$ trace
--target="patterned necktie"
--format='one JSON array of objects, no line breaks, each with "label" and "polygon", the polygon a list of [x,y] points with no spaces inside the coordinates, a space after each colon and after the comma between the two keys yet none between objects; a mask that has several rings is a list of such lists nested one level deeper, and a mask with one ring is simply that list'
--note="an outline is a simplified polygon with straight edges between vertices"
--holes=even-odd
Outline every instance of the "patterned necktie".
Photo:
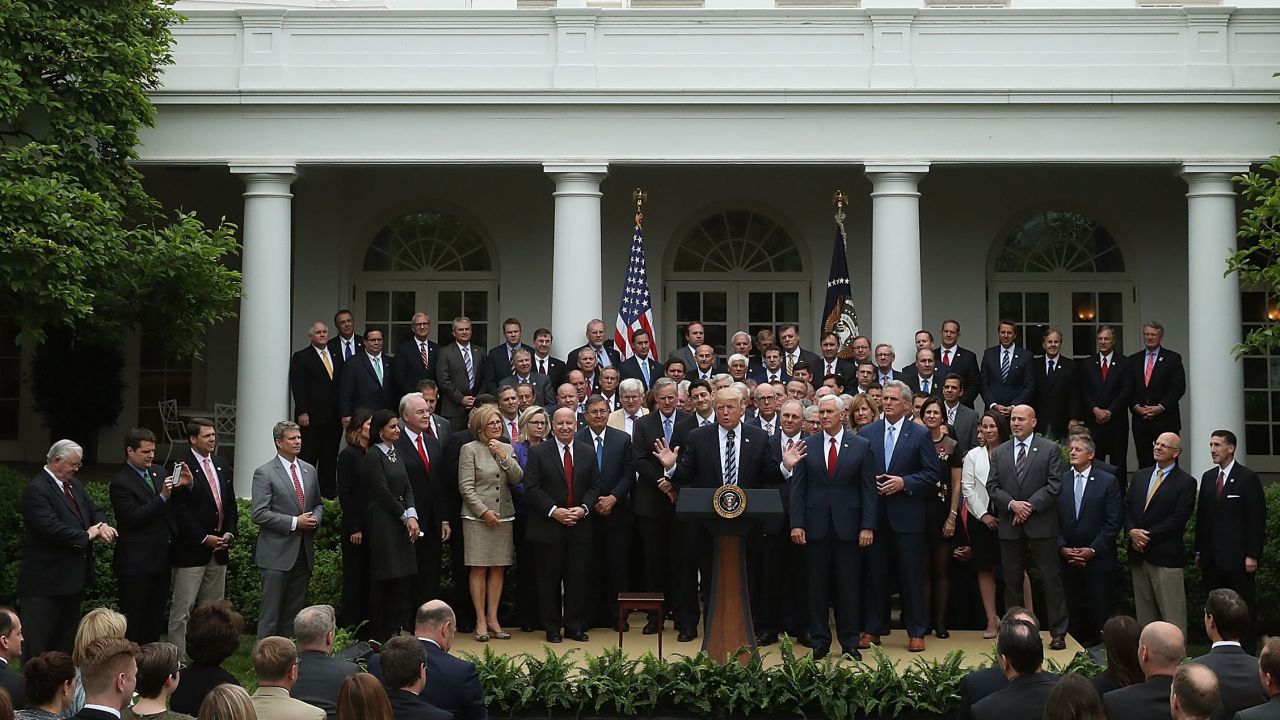
[{"label": "patterned necktie", "polygon": [[663,423],[664,441],[669,446],[672,438],[672,427],[673,421],[671,417],[665,417]]},{"label": "patterned necktie", "polygon": [[836,439],[833,437],[829,437],[829,447],[827,459],[827,471],[829,479],[834,478],[838,456],[836,445]]},{"label": "patterned necktie", "polygon": [[420,358],[424,369],[428,369],[428,346],[426,342],[419,342],[420,350]]},{"label": "patterned necktie", "polygon": [[545,360],[540,358],[538,361],[538,373],[546,375],[546,365]]},{"label": "patterned necktie", "polygon": [[83,522],[83,516],[78,502],[71,491],[70,480],[61,482],[63,493],[69,505],[77,517]]},{"label": "patterned necktie", "polygon": [[334,376],[332,364],[327,351],[321,350],[319,353],[323,364],[330,380],[332,380]]},{"label": "patterned necktie", "polygon": [[786,359],[786,372],[789,376],[793,374],[794,362],[793,356],[791,354],[787,354]]},{"label": "patterned necktie", "polygon": [[434,421],[428,415],[428,418],[425,433],[433,437],[437,437],[434,428]]},{"label": "patterned necktie", "polygon": [[829,362],[826,367],[825,375],[834,375],[835,371],[834,362]]},{"label": "patterned necktie", "polygon": [[1028,463],[1027,458],[1026,443],[1021,441],[1017,443],[1017,457],[1015,461],[1015,471],[1019,480],[1025,476]]},{"label": "patterned necktie", "polygon": [[458,347],[462,354],[468,378],[468,389],[475,387],[475,382],[474,367],[469,345],[465,347]]},{"label": "patterned necktie", "polygon": [[384,385],[384,372],[381,355],[370,358],[371,367],[373,368],[377,379],[380,385]]},{"label": "patterned necktie", "polygon": [[1108,359],[1105,356],[1102,360],[1101,369],[1101,377],[1104,382],[1107,380],[1109,365]]},{"label": "patterned necktie", "polygon": [[603,347],[595,348],[594,352],[597,358],[597,363],[599,367],[610,367],[610,359],[605,351]]},{"label": "patterned necktie", "polygon": [[1219,498],[1222,493],[1225,486],[1226,476],[1224,471],[1220,469],[1220,470],[1216,486],[1216,494]]},{"label": "patterned necktie", "polygon": [[517,421],[511,419],[508,424],[509,424],[509,431],[510,433],[509,438],[514,442],[518,437],[518,428]]},{"label": "patterned necktie", "polygon": [[731,429],[727,431],[726,438],[724,472],[724,485],[736,485],[738,480],[737,475],[737,464],[735,442],[735,431]]},{"label": "patterned necktie", "polygon": [[954,430],[954,426],[956,419],[957,408],[947,408],[947,422]]},{"label": "patterned necktie", "polygon": [[1144,385],[1149,385],[1156,358],[1156,354],[1154,350],[1147,353],[1146,363],[1144,373]]},{"label": "patterned necktie", "polygon": [[1164,479],[1164,474],[1162,470],[1157,467],[1154,474],[1154,478],[1149,489],[1144,506],[1144,513],[1149,506],[1152,499],[1162,483]]},{"label": "patterned necktie", "polygon": [[1076,514],[1078,520],[1081,508],[1086,485],[1086,475],[1076,472],[1075,492]]},{"label": "patterned necktie", "polygon": [[950,356],[952,351],[944,349],[943,358],[943,364],[946,366],[950,366],[951,362]]},{"label": "patterned necktie", "polygon": [[569,446],[565,445],[563,459],[567,490],[567,504],[570,508],[574,506],[573,465],[572,455]]},{"label": "patterned necktie", "polygon": [[203,468],[210,491],[215,503],[217,511],[217,529],[221,531],[223,522],[223,500],[221,494],[217,477],[214,472],[210,459],[206,457],[203,460]]},{"label": "patterned necktie", "polygon": [[884,455],[885,459],[884,468],[886,472],[890,466],[891,461],[895,444],[894,440],[895,426],[886,424],[886,428],[884,446]]},{"label": "patterned necktie", "polygon": [[921,380],[921,393],[927,395],[930,391],[930,379],[926,378]]},{"label": "patterned necktie", "polygon": [[296,463],[290,463],[290,472],[292,479],[298,506],[300,511],[305,511],[305,495],[297,470]]},{"label": "patterned necktie", "polygon": [[416,439],[416,444],[419,456],[427,472],[430,473],[430,462],[425,448],[422,434],[419,434]]},{"label": "patterned necktie", "polygon": [[1050,375],[1054,372],[1056,363],[1055,359],[1049,359],[1048,361],[1046,374]]},{"label": "patterned necktie", "polygon": [[1007,380],[1010,370],[1011,363],[1010,354],[1010,350],[1004,349],[1001,364],[1001,374],[1002,380]]}]

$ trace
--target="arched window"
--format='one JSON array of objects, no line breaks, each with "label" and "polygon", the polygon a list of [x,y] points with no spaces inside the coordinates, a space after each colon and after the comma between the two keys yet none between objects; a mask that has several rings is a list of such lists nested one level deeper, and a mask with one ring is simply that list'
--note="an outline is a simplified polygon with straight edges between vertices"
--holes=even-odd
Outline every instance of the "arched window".
[{"label": "arched window", "polygon": [[1075,273],[1124,272],[1125,268],[1120,248],[1107,230],[1087,216],[1071,211],[1043,211],[1032,216],[1006,237],[995,264],[995,272],[1032,273],[1069,272]]},{"label": "arched window", "polygon": [[678,245],[672,268],[674,272],[798,272],[802,270],[802,262],[795,244],[789,234],[770,218],[744,210],[734,210],[715,214],[698,223]]},{"label": "arched window", "polygon": [[473,226],[450,214],[438,211],[422,211],[403,215],[385,226],[377,233],[366,253],[363,265],[364,271],[387,272],[408,272],[425,271],[448,272],[491,271],[492,265],[486,245],[480,234]]}]

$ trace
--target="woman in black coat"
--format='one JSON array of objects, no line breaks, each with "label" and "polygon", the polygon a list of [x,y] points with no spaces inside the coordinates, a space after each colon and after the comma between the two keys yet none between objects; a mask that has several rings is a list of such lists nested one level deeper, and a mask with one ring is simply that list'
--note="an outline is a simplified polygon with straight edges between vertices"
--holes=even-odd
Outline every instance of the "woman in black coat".
[{"label": "woman in black coat", "polygon": [[[342,513],[342,570],[343,574],[342,597],[338,621],[341,627],[354,627],[368,619],[368,604],[369,564],[367,547],[364,543],[365,522],[368,500],[367,488],[360,477],[363,461],[370,443],[371,411],[361,408],[352,413],[346,432],[347,445],[337,458],[337,491]],[[366,623],[358,628],[357,635],[362,639],[372,639],[372,628]]]},{"label": "woman in black coat", "polygon": [[414,544],[420,533],[411,485],[407,473],[393,446],[400,434],[399,419],[392,410],[377,410],[372,416],[371,433],[376,432],[379,442],[369,448],[362,463],[361,477],[369,496],[365,521],[365,540],[368,546],[370,577],[370,624],[377,640],[394,636],[409,618],[408,598],[409,578],[417,572]]}]

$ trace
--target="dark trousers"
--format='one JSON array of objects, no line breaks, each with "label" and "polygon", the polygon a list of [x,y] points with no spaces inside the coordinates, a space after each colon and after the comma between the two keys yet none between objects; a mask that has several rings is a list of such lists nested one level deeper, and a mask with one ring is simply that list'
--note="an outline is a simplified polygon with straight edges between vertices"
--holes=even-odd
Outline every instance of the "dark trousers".
[{"label": "dark trousers", "polygon": [[804,550],[808,574],[809,628],[815,650],[829,650],[831,639],[828,608],[832,605],[830,589],[834,583],[835,590],[834,605],[838,640],[844,652],[856,652],[861,627],[858,616],[858,581],[861,563],[861,550],[856,541],[841,541],[833,530],[820,540],[807,538]]},{"label": "dark trousers", "polygon": [[1154,465],[1154,443],[1160,434],[1167,432],[1180,432],[1178,424],[1166,419],[1167,413],[1158,416],[1152,420],[1143,420],[1134,415],[1131,419],[1133,437],[1138,468],[1146,468]]},{"label": "dark trousers", "polygon": [[886,522],[882,522],[870,548],[871,586],[865,597],[863,630],[874,635],[887,635],[890,628],[890,599],[892,572],[896,568],[902,608],[902,620],[909,637],[923,638],[926,633],[928,623],[924,595],[923,579],[925,570],[925,534],[896,532]]},{"label": "dark trousers", "polygon": [[302,447],[299,453],[300,458],[316,467],[318,481],[323,498],[332,499],[336,498],[336,464],[341,434],[340,422],[336,419],[328,423],[318,423],[312,422],[309,426],[301,428]]},{"label": "dark trousers", "polygon": [[[1205,586],[1210,590],[1218,588],[1230,588],[1239,593],[1249,609],[1251,622],[1249,632],[1240,639],[1243,648],[1250,654],[1256,654],[1257,634],[1256,573],[1249,573],[1241,569],[1237,571],[1228,571],[1212,566],[1208,566],[1202,569]],[[1258,558],[1261,566],[1262,559]]]},{"label": "dark trousers", "polygon": [[294,637],[293,627],[296,615],[305,607],[312,568],[300,543],[300,549],[293,568],[287,572],[260,568],[262,593],[262,602],[257,632],[258,639],[270,636]]},{"label": "dark trousers", "polygon": [[596,517],[594,530],[596,552],[593,565],[595,578],[595,587],[599,590],[594,595],[592,607],[588,609],[591,619],[600,627],[613,627],[618,617],[618,593],[630,590],[630,549],[634,518],[630,511],[619,513],[615,504],[615,511],[606,517]]},{"label": "dark trousers", "polygon": [[48,651],[72,652],[74,637],[81,615],[80,609],[82,593],[71,595],[45,596],[21,596],[20,601],[20,612],[23,628],[23,661]]},{"label": "dark trousers", "polygon": [[382,580],[372,580],[368,586],[368,605],[370,616],[371,635],[377,640],[382,641],[397,634],[401,628],[413,627],[413,623],[409,620],[410,611],[408,598],[409,588],[409,578],[393,578]]},{"label": "dark trousers", "polygon": [[[430,600],[440,598],[441,556],[443,545],[439,536],[439,530],[435,523],[427,523],[432,527],[424,530],[424,535],[413,544],[416,556],[417,572],[409,579],[408,598],[414,609]],[[461,524],[451,524],[455,534],[461,536]],[[460,577],[462,584],[466,586],[467,580],[465,570]],[[462,556],[460,550],[457,559],[461,560]],[[455,576],[455,586],[459,578]]]},{"label": "dark trousers", "polygon": [[[637,517],[644,557],[645,575],[645,589],[650,592],[662,592],[664,596],[664,607],[670,609],[676,618],[676,629],[696,630],[697,620],[696,591],[687,599],[683,593],[687,588],[684,577],[688,559],[687,554],[682,552],[674,556],[671,550],[674,542],[677,547],[683,547],[685,529],[683,524],[676,521],[672,512],[655,517]],[[683,605],[692,601],[694,605],[691,612],[686,611],[682,616]],[[687,627],[681,624],[691,615],[693,624]]]},{"label": "dark trousers", "polygon": [[167,628],[166,604],[169,599],[172,573],[170,569],[160,573],[145,575],[130,575],[118,577],[118,595],[120,609],[127,619],[126,638],[140,645],[158,641]]},{"label": "dark trousers", "polygon": [[[343,627],[355,627],[370,618],[368,602],[369,594],[369,559],[367,545],[356,545],[350,542],[349,538],[345,537],[341,541],[342,557],[342,586],[341,605],[338,609],[338,626]],[[357,636],[362,639],[374,638],[374,629],[370,623],[366,623],[357,632]]]},{"label": "dark trousers", "polygon": [[804,549],[790,541],[789,530],[784,529],[780,532],[764,534],[760,546],[759,572],[753,574],[752,593],[752,606],[756,633],[760,635],[770,635],[783,631],[797,638],[809,633],[808,574]]},{"label": "dark trousers", "polygon": [[538,579],[537,562],[534,544],[526,539],[527,525],[527,515],[517,515],[514,522],[515,574],[516,588],[515,617],[516,624],[523,629],[539,627],[541,623],[538,607],[538,592],[537,587]]},{"label": "dark trousers", "polygon": [[1043,616],[1048,620],[1041,625],[1054,636],[1063,635],[1068,632],[1068,614],[1059,567],[1060,563],[1056,537],[1042,538],[1029,538],[1025,537],[1015,540],[1000,540],[1001,558],[1005,584],[1005,605],[1027,605],[1023,596],[1023,574],[1030,568],[1037,568],[1042,576],[1044,599],[1047,606]]},{"label": "dark trousers", "polygon": [[[1093,418],[1091,409],[1086,410],[1087,417],[1086,424],[1095,442],[1096,448],[1095,459],[1116,466],[1122,495],[1127,492],[1128,474],[1127,470],[1128,446],[1128,424],[1124,415],[1114,414],[1109,422],[1100,425]],[[1148,443],[1148,452],[1151,449]]]},{"label": "dark trousers", "polygon": [[1099,570],[1088,568],[1074,568],[1062,560],[1060,564],[1063,589],[1066,597],[1070,634],[1084,646],[1095,644],[1100,640],[1102,627],[1111,615],[1113,590],[1115,579],[1115,569]]},{"label": "dark trousers", "polygon": [[709,589],[713,550],[712,541],[704,526],[698,521],[688,522],[676,520],[672,524],[671,564],[673,573],[672,587],[675,614],[674,623],[678,632],[696,633],[700,620],[699,579]]},{"label": "dark trousers", "polygon": [[591,545],[587,543],[536,543],[535,550],[538,556],[538,576],[539,610],[543,629],[549,633],[559,633],[562,627],[569,635],[584,632],[587,620],[588,573],[591,562]]}]

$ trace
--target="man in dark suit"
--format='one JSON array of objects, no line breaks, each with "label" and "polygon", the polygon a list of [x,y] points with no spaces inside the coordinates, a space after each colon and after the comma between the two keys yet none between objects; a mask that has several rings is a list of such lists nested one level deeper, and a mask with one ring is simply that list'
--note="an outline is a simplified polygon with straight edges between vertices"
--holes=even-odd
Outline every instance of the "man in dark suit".
[{"label": "man in dark suit", "polygon": [[916,351],[916,359],[914,363],[903,368],[900,374],[900,379],[907,384],[915,397],[923,395],[930,395],[941,398],[943,394],[943,383],[949,371],[945,368],[936,367],[935,352],[929,348],[923,348]]},{"label": "man in dark suit", "polygon": [[651,355],[651,338],[645,330],[638,330],[632,335],[631,346],[634,352],[633,356],[623,361],[619,368],[622,380],[633,378],[639,380],[643,383],[646,392],[652,388],[655,381],[663,375],[663,367]]},{"label": "man in dark suit", "polygon": [[612,345],[611,341],[606,341],[605,326],[601,319],[593,319],[588,324],[585,332],[587,344],[573,350],[566,357],[566,366],[570,369],[577,367],[587,370],[579,361],[579,357],[584,354],[592,354],[596,359],[596,366],[601,369],[608,367],[618,367],[621,363],[620,353]]},{"label": "man in dark suit", "polygon": [[1058,678],[1042,671],[1044,649],[1037,625],[1021,620],[1005,620],[1000,624],[996,649],[999,666],[1009,681],[1008,686],[989,695],[971,707],[972,717],[976,720],[1038,720],[1043,717],[1045,706]]},{"label": "man in dark suit", "polygon": [[422,694],[429,680],[428,656],[421,640],[407,636],[396,636],[387,641],[377,656],[377,666],[387,693],[395,720],[452,720],[454,715],[427,702]]},{"label": "man in dark suit", "polygon": [[694,367],[689,370],[688,378],[711,381],[717,374],[727,373],[727,368],[717,355],[712,346],[704,344],[698,347],[694,357]]},{"label": "man in dark suit", "polygon": [[[766,646],[777,642],[778,631],[784,630],[802,645],[811,646],[808,593],[805,548],[791,541],[790,526],[791,489],[795,481],[794,473],[782,489],[783,517],[769,519],[762,523],[763,535],[759,557],[759,570],[753,577],[751,602],[757,645]],[[777,457],[782,458],[784,452],[803,444],[804,405],[798,400],[781,401],[780,395],[772,385],[765,383],[756,388],[757,405],[763,407],[768,406],[773,414],[771,419],[758,414],[755,422],[746,423],[764,429],[766,424],[771,425],[770,450]]]},{"label": "man in dark suit", "polygon": [[329,499],[336,496],[336,461],[342,426],[338,404],[340,375],[343,364],[342,355],[334,355],[329,346],[327,325],[317,321],[309,328],[309,345],[294,353],[291,359],[289,373],[289,385],[294,404],[294,419],[302,430],[303,448],[300,457],[317,467],[322,494]]},{"label": "man in dark suit", "polygon": [[874,362],[876,367],[875,376],[875,381],[884,387],[891,381],[901,379],[901,373],[893,369],[893,365],[896,360],[896,352],[891,344],[881,343],[875,347],[874,356]]},{"label": "man in dark suit", "polygon": [[759,384],[777,381],[785,383],[791,379],[782,362],[782,351],[775,347],[770,347],[763,352],[763,365],[748,376]]},{"label": "man in dark suit", "polygon": [[[1223,689],[1221,685],[1221,677],[1216,675],[1211,669],[1194,663],[1179,666],[1174,675],[1170,700],[1171,720],[1208,720],[1212,717],[1217,718],[1222,706],[1221,702]],[[1225,715],[1228,719],[1233,716]]]},{"label": "man in dark suit", "polygon": [[1185,654],[1184,634],[1173,624],[1157,621],[1146,625],[1140,634],[1138,657],[1146,681],[1111,691],[1103,696],[1107,717],[1118,720],[1171,720],[1170,697],[1173,677]]},{"label": "man in dark suit", "polygon": [[828,395],[818,401],[821,432],[806,438],[802,446],[794,446],[782,453],[783,474],[790,477],[789,525],[792,543],[803,547],[807,565],[810,630],[815,661],[827,655],[831,644],[829,613],[832,599],[828,589],[834,577],[836,588],[834,603],[838,637],[843,653],[861,660],[857,646],[860,633],[858,607],[862,549],[872,545],[878,512],[874,462],[869,441],[844,428],[845,404],[838,396]]},{"label": "man in dark suit", "polygon": [[522,347],[514,352],[512,358],[512,373],[500,379],[494,391],[495,395],[502,387],[517,387],[523,384],[531,385],[534,395],[533,403],[539,405],[545,405],[554,400],[553,390],[547,376],[533,370],[532,351]]},{"label": "man in dark suit", "polygon": [[[456,720],[486,720],[487,712],[476,668],[473,663],[451,655],[450,650],[457,631],[455,614],[446,602],[437,599],[429,601],[416,610],[414,622],[414,634],[426,652],[427,678],[420,695],[422,700],[450,714]],[[369,661],[369,671],[376,677],[382,678],[379,655],[374,655]]]},{"label": "man in dark suit", "polygon": [[447,484],[451,482],[456,488],[456,481],[446,480],[444,452],[439,439],[428,432],[431,414],[428,403],[421,394],[410,394],[402,398],[399,409],[404,430],[395,442],[395,448],[410,481],[417,515],[424,536],[414,543],[418,570],[411,580],[410,595],[411,606],[415,607],[439,595],[442,543],[449,541],[452,530]]},{"label": "man in dark suit", "polygon": [[[1256,578],[1264,547],[1266,508],[1262,487],[1256,473],[1235,461],[1237,437],[1229,430],[1216,430],[1211,434],[1210,450],[1215,466],[1203,474],[1200,484],[1195,535],[1196,562],[1203,572],[1206,584],[1213,588],[1230,587],[1242,596],[1252,615],[1256,617]],[[1252,650],[1254,643],[1253,634],[1249,631],[1244,638],[1246,648]]]},{"label": "man in dark suit", "polygon": [[[172,533],[168,508],[176,484],[172,478],[162,477],[152,466],[156,450],[155,435],[146,428],[134,428],[127,433],[125,441],[126,463],[111,482],[110,498],[120,534],[115,547],[113,568],[118,579],[119,606],[128,621],[126,637],[141,644],[158,641],[166,629],[165,605],[170,591]],[[190,470],[183,464],[178,481],[190,488],[193,479]]]},{"label": "man in dark suit", "polygon": [[1154,448],[1156,465],[1135,473],[1125,501],[1125,528],[1129,541],[1129,556],[1137,619],[1141,625],[1161,619],[1173,624],[1185,635],[1186,606],[1183,570],[1187,557],[1183,541],[1186,525],[1193,513],[1196,496],[1196,480],[1175,464],[1180,452],[1180,439],[1175,433],[1164,433],[1157,438]]},{"label": "man in dark suit", "polygon": [[340,358],[345,362],[362,350],[365,336],[354,333],[354,317],[350,310],[343,309],[334,314],[334,322],[336,333],[329,341],[329,350],[333,357]]},{"label": "man in dark suit", "polygon": [[392,390],[393,380],[391,363],[382,352],[384,342],[383,331],[371,327],[365,332],[363,350],[344,363],[339,385],[339,410],[342,426],[346,425],[353,410],[359,408],[374,410],[395,408],[397,402]]},{"label": "man in dark suit", "polygon": [[1096,337],[1097,352],[1080,361],[1079,376],[1082,410],[1085,423],[1097,445],[1097,461],[1106,461],[1117,468],[1116,477],[1123,493],[1127,490],[1128,424],[1127,404],[1132,388],[1130,365],[1115,349],[1115,330],[1105,325],[1099,328]]},{"label": "man in dark suit", "polygon": [[570,639],[581,642],[589,640],[585,630],[589,608],[589,590],[587,583],[591,561],[594,519],[591,511],[601,493],[601,477],[592,446],[575,438],[577,420],[573,410],[562,408],[555,411],[552,422],[554,441],[540,443],[530,450],[524,475],[526,497],[530,510],[527,532],[529,540],[538,546],[537,557],[539,572],[539,608],[548,642],[562,641],[561,627]]},{"label": "man in dark suit", "polygon": [[839,337],[833,332],[825,332],[820,339],[820,347],[821,355],[819,363],[813,369],[817,377],[821,378],[831,375],[836,375],[841,379],[841,383],[847,385],[856,370],[854,363],[847,359],[839,357],[840,343]]},{"label": "man in dark suit", "polygon": [[798,326],[794,323],[782,323],[778,329],[778,342],[783,354],[783,365],[788,375],[792,375],[792,370],[795,364],[802,361],[807,362],[811,369],[816,368],[821,364],[820,357],[815,353],[801,347],[801,341],[798,330]]},{"label": "man in dark suit", "polygon": [[1280,637],[1269,637],[1259,656],[1259,675],[1266,693],[1269,698],[1267,702],[1250,709],[1238,712],[1232,720],[1280,720]]},{"label": "man in dark suit", "polygon": [[672,350],[668,355],[668,359],[680,359],[683,363],[687,372],[695,366],[694,360],[697,348],[704,344],[705,328],[701,322],[693,321],[685,325],[683,336],[686,344]]},{"label": "man in dark suit", "polygon": [[424,379],[436,379],[438,344],[430,340],[431,320],[427,313],[419,312],[412,317],[410,325],[411,336],[398,344],[395,348],[391,362],[393,381],[391,387],[392,397],[397,399],[408,393],[415,391],[419,382]]},{"label": "man in dark suit", "polygon": [[[960,720],[972,720],[972,707],[983,699],[1009,686],[1009,680],[997,660],[994,665],[971,671],[961,679],[958,687],[959,703],[956,718]],[[1029,611],[1021,606],[1010,606],[1001,619],[1003,623],[1018,620],[1028,623],[1039,633],[1038,619]]]},{"label": "man in dark suit", "polygon": [[193,418],[186,426],[190,450],[179,458],[190,470],[193,479],[190,485],[176,488],[171,500],[170,515],[174,530],[173,547],[173,594],[170,604],[168,639],[185,656],[187,623],[192,609],[197,603],[224,598],[229,549],[235,537],[238,517],[232,466],[214,453],[217,439],[213,422],[205,418]]},{"label": "man in dark suit", "polygon": [[1034,375],[1031,367],[1032,355],[1028,350],[1015,344],[1017,333],[1016,325],[1008,321],[1001,321],[998,326],[999,345],[988,348],[984,353],[980,367],[982,395],[984,406],[1008,416],[1014,406],[1029,403],[1034,399]]},{"label": "man in dark suit", "polygon": [[1023,576],[1029,570],[1038,569],[1043,581],[1047,611],[1047,626],[1052,636],[1050,649],[1064,650],[1068,621],[1066,602],[1058,569],[1058,515],[1057,502],[1065,469],[1056,443],[1033,435],[1037,422],[1035,411],[1029,405],[1017,404],[1010,411],[1012,438],[996,449],[992,457],[987,486],[999,523],[998,531],[1007,603],[1025,604]]},{"label": "man in dark suit", "polygon": [[440,413],[455,427],[465,427],[467,417],[475,402],[475,396],[480,393],[482,382],[481,374],[483,357],[481,350],[472,344],[472,323],[468,318],[460,317],[454,320],[452,326],[454,341],[440,350],[437,371],[437,383],[440,395]]},{"label": "man in dark suit", "polygon": [[316,605],[305,608],[299,612],[294,621],[298,656],[298,669],[297,678],[290,692],[291,697],[324,710],[327,720],[335,720],[337,695],[343,681],[349,676],[362,671],[358,665],[331,656],[336,633],[336,615],[333,607],[326,605]]},{"label": "man in dark suit", "polygon": [[1070,467],[1063,475],[1057,505],[1059,531],[1057,541],[1061,562],[1062,584],[1066,593],[1070,632],[1082,645],[1089,646],[1098,642],[1103,625],[1111,615],[1113,586],[1117,569],[1116,538],[1122,525],[1123,499],[1116,479],[1092,465],[1095,449],[1092,439],[1086,436],[1071,438],[1069,451]]},{"label": "man in dark suit", "polygon": [[1152,444],[1161,433],[1181,433],[1181,427],[1179,403],[1186,391],[1186,377],[1181,355],[1162,346],[1164,327],[1154,320],[1143,325],[1144,349],[1129,358],[1133,382],[1129,406],[1132,413],[1132,429],[1138,468],[1148,467],[1153,461]]},{"label": "man in dark suit", "polygon": [[54,443],[48,451],[46,464],[24,489],[20,503],[24,528],[24,540],[18,580],[18,592],[24,621],[24,661],[46,651],[59,650],[69,653],[80,617],[80,604],[84,590],[94,582],[92,542],[113,543],[118,532],[107,523],[107,516],[93,501],[75,476],[81,465],[84,450],[71,440],[62,439]]},{"label": "man in dark suit", "polygon": [[0,689],[9,692],[14,708],[21,709],[27,707],[24,677],[10,666],[22,657],[23,633],[21,620],[15,611],[6,607],[0,607]]},{"label": "man in dark suit", "polygon": [[903,622],[909,637],[908,648],[912,653],[924,651],[927,620],[923,587],[927,502],[933,502],[939,469],[936,451],[926,429],[906,419],[911,403],[911,393],[905,383],[893,379],[883,390],[883,418],[863,428],[860,435],[870,441],[876,467],[877,490],[879,495],[879,519],[875,542],[871,547],[871,585],[864,599],[864,630],[859,642],[859,649],[867,649],[889,631],[889,597],[891,589],[891,568],[897,567]]},{"label": "man in dark suit", "polygon": [[[634,508],[644,561],[645,591],[664,593],[667,603],[676,609],[672,582],[679,553],[672,553],[672,541],[676,528],[674,513],[676,491],[664,474],[663,467],[654,455],[657,439],[671,444],[675,427],[689,415],[677,409],[677,386],[670,378],[656,378],[652,391],[654,411],[638,419],[633,426],[633,449],[637,480],[633,495]],[[665,620],[651,612],[644,628],[644,634],[655,634]]]},{"label": "man in dark suit", "polygon": [[1061,355],[1062,333],[1056,329],[1050,329],[1044,333],[1042,344],[1046,355],[1033,359],[1034,375],[1034,394],[1032,404],[1040,421],[1040,432],[1046,436],[1058,440],[1066,437],[1071,422],[1083,420],[1083,413],[1080,407],[1080,392],[1077,380],[1077,366],[1074,360]]},{"label": "man in dark suit", "polygon": [[139,651],[137,644],[124,638],[106,637],[90,643],[86,649],[84,661],[79,666],[85,704],[79,712],[71,717],[75,720],[119,720],[119,712],[129,705],[136,688],[137,672],[136,658]]},{"label": "man in dark suit", "polygon": [[545,328],[538,328],[534,334],[534,341],[533,370],[547,376],[553,392],[563,383],[568,369],[563,361],[550,355],[552,346],[553,336],[550,330]]},{"label": "man in dark suit", "polygon": [[962,401],[966,391],[963,378],[957,374],[948,374],[942,380],[942,389],[944,420],[949,435],[959,443],[955,452],[963,456],[978,443],[977,430],[979,415],[973,408]]},{"label": "man in dark suit", "polygon": [[505,342],[487,351],[482,366],[484,392],[495,393],[502,380],[512,375],[515,370],[515,353],[522,348],[529,353],[531,359],[534,348],[522,342],[522,327],[520,321],[514,318],[508,318],[503,321],[502,328]]},{"label": "man in dark suit", "polygon": [[950,375],[958,375],[963,379],[965,392],[961,402],[973,408],[981,386],[981,381],[977,356],[974,352],[958,345],[961,330],[958,321],[950,319],[944,321],[941,327],[941,344],[936,350],[938,366],[947,368]]},{"label": "man in dark suit", "polygon": [[1241,641],[1251,635],[1250,608],[1236,591],[1229,588],[1217,588],[1209,592],[1204,609],[1204,627],[1212,645],[1210,652],[1192,660],[1211,668],[1217,676],[1222,698],[1213,713],[1214,720],[1229,720],[1239,712],[1266,703],[1268,696],[1262,685],[1258,659],[1243,649]]},{"label": "man in dark suit", "polygon": [[600,493],[591,510],[594,517],[594,546],[598,553],[594,560],[591,575],[598,590],[589,601],[589,617],[599,626],[615,628],[624,633],[630,627],[625,618],[619,623],[617,597],[619,592],[630,589],[630,542],[634,520],[631,498],[636,479],[635,459],[630,436],[624,431],[608,427],[609,407],[601,395],[591,395],[585,403],[586,428],[577,431],[576,440],[592,446],[595,460],[600,472]]}]

